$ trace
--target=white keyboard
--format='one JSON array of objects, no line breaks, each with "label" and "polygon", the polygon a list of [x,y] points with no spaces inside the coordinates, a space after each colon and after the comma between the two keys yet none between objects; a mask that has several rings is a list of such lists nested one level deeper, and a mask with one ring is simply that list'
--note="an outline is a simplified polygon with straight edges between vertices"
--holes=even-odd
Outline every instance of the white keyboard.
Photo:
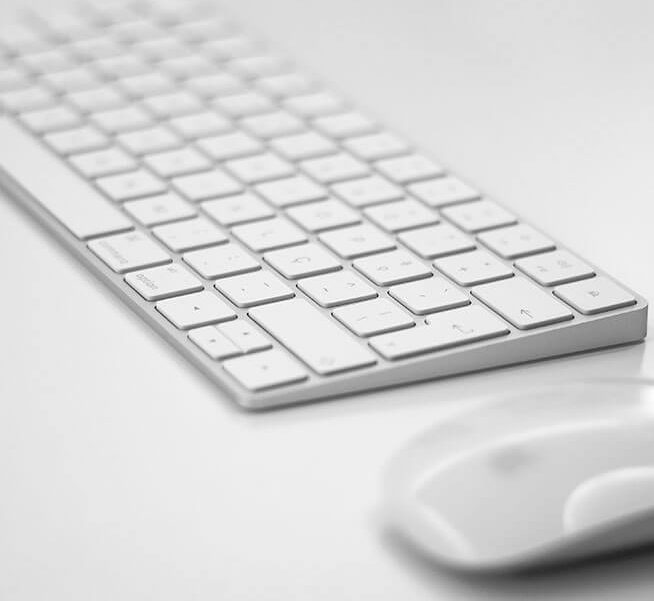
[{"label": "white keyboard", "polygon": [[231,22],[189,2],[172,11],[141,5],[78,9],[74,14],[35,16],[6,28],[0,40],[0,178],[3,186],[140,315],[244,407],[261,408],[438,377],[639,340],[646,335],[647,302],[477,190],[311,78],[297,72],[289,61],[271,53]]}]

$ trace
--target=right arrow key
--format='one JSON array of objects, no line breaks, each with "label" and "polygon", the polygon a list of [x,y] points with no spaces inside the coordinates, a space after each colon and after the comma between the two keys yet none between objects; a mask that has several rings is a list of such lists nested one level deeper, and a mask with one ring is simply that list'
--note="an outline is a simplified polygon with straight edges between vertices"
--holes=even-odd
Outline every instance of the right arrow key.
[{"label": "right arrow key", "polygon": [[525,330],[573,319],[573,313],[551,295],[540,289],[535,285],[520,277],[515,277],[510,279],[479,286],[472,290],[472,294],[519,329]]}]

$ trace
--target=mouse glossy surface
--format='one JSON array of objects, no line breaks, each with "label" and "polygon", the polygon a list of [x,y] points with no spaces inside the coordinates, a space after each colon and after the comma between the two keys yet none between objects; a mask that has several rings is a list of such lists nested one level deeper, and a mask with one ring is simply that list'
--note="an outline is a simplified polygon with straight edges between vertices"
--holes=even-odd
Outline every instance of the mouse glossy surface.
[{"label": "mouse glossy surface", "polygon": [[393,525],[416,545],[439,560],[460,567],[480,569],[519,568],[568,560],[654,541],[654,384],[646,382],[622,381],[601,381],[549,387],[490,403],[440,423],[402,450],[389,465],[385,486],[387,514]]}]

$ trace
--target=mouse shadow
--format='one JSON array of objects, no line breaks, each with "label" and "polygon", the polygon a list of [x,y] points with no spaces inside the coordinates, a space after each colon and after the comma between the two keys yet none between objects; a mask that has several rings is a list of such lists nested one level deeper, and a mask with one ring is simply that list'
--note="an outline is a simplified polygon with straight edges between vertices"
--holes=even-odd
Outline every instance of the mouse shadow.
[{"label": "mouse shadow", "polygon": [[[478,573],[450,568],[441,565],[414,546],[401,535],[388,526],[384,526],[379,534],[380,542],[389,554],[413,576],[419,578],[426,586],[442,592],[444,586],[468,595],[479,594],[485,599],[496,598],[504,600],[534,598],[551,598],[559,600],[585,593],[595,593],[601,589],[605,598],[628,599],[624,591],[638,587],[651,586],[654,581],[654,543],[631,550],[598,556],[563,564],[512,572]],[[609,594],[611,590],[615,591],[614,595]]]}]

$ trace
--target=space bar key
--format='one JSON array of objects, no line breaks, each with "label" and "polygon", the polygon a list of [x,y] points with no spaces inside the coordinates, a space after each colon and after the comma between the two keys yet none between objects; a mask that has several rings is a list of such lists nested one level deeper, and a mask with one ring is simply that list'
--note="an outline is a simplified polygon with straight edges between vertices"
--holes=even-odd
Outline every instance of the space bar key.
[{"label": "space bar key", "polygon": [[320,375],[326,375],[352,369],[373,365],[376,361],[374,355],[359,342],[303,299],[295,299],[287,301],[279,302],[252,309],[249,313],[250,317],[312,369]]}]

